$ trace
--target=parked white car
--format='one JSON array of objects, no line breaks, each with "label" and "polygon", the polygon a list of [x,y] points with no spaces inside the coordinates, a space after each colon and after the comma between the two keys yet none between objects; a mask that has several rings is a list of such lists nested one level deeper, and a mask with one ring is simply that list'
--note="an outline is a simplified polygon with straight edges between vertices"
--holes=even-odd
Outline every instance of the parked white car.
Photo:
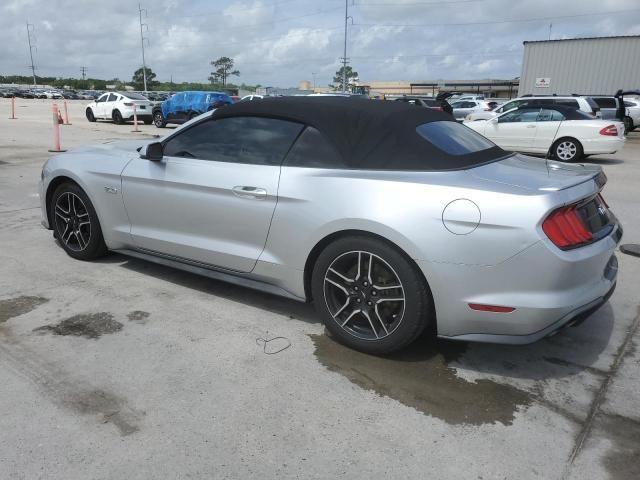
[{"label": "parked white car", "polygon": [[107,120],[112,120],[117,124],[121,124],[127,121],[133,121],[134,117],[134,104],[135,106],[138,121],[151,124],[153,120],[152,113],[153,103],[142,95],[136,93],[126,92],[107,92],[100,96],[95,101],[88,104],[85,110],[86,117],[89,122],[94,122],[98,119]]},{"label": "parked white car", "polygon": [[507,112],[492,119],[465,123],[466,126],[480,133],[504,149],[511,151],[545,154],[549,152],[558,160],[569,162],[578,160],[584,155],[614,153],[623,147],[625,140],[623,123],[594,119],[590,115],[569,107],[550,106],[546,107],[525,107]]},{"label": "parked white car", "polygon": [[492,109],[488,102],[483,100],[457,100],[451,104],[453,111],[453,115],[457,121],[463,121],[467,115],[477,112],[490,112]]},{"label": "parked white car", "polygon": [[594,118],[597,117],[597,113],[599,108],[595,101],[589,97],[579,96],[529,96],[525,97],[520,97],[507,102],[492,111],[478,110],[472,112],[464,117],[465,122],[491,119],[511,110],[518,108],[524,105],[529,105],[539,107],[549,105],[554,105],[570,107],[580,110],[590,115]]},{"label": "parked white car", "polygon": [[53,90],[48,90],[43,92],[47,99],[63,99],[64,97],[60,92]]},{"label": "parked white car", "polygon": [[628,131],[632,131],[637,128],[640,124],[640,99],[634,98],[624,98],[625,110],[625,125]]}]

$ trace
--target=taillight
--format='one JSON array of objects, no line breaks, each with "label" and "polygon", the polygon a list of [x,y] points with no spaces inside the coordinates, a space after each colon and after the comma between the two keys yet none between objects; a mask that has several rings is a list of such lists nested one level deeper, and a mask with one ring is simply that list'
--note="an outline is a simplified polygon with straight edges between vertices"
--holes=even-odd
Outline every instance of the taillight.
[{"label": "taillight", "polygon": [[513,307],[501,306],[482,304],[472,303],[467,304],[472,310],[488,312],[497,313],[511,313],[516,309]]},{"label": "taillight", "polygon": [[578,205],[572,205],[567,207],[561,207],[550,214],[543,223],[542,227],[544,232],[551,241],[557,246],[562,249],[568,249],[593,241],[593,234],[587,229],[576,209]]},{"label": "taillight", "polygon": [[132,103],[125,103],[122,105],[127,106],[129,107],[135,105]]},{"label": "taillight", "polygon": [[618,130],[616,126],[614,125],[610,125],[603,128],[599,131],[600,134],[606,136],[618,136]]}]

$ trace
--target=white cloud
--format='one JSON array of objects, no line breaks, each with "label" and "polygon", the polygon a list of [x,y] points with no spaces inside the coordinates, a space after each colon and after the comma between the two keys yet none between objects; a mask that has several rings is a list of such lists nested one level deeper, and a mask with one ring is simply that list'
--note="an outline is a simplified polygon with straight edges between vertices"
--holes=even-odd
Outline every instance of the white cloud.
[{"label": "white cloud", "polygon": [[[553,38],[640,33],[640,11],[615,14],[605,12],[640,9],[639,0],[562,0],[560,9],[558,0],[515,1],[508,0],[397,0],[361,0],[349,9],[355,25],[349,27],[349,52],[353,66],[363,80],[399,80],[468,79],[481,77],[512,78],[519,75],[523,40],[547,39],[549,23],[553,23]],[[149,25],[147,61],[161,80],[188,81],[205,81],[211,70],[208,62],[223,55],[234,58],[241,73],[240,82],[290,86],[315,74],[317,85],[330,83],[339,63],[343,47],[343,0],[181,0],[141,0],[149,15],[143,21]],[[82,9],[76,0],[4,0],[0,6],[0,74],[28,74],[25,21],[35,24],[36,64],[40,75],[79,76],[80,66],[87,65],[91,77],[129,79],[141,62],[137,3],[126,0],[107,0]],[[503,19],[539,19],[534,21],[475,25],[450,25],[455,23],[490,22]]]}]

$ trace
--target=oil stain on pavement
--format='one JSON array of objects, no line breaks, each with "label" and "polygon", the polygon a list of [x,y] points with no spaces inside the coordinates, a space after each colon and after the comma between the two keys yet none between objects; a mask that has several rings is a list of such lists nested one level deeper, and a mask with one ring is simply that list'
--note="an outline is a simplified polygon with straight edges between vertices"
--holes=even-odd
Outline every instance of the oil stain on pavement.
[{"label": "oil stain on pavement", "polygon": [[109,423],[114,425],[123,437],[139,431],[137,423],[139,416],[136,412],[127,407],[125,402],[114,394],[98,389],[84,391],[76,392],[70,392],[65,397],[63,402],[66,407],[82,415],[100,415],[102,419],[102,423]]},{"label": "oil stain on pavement", "polygon": [[310,335],[316,347],[315,354],[318,360],[330,370],[341,374],[360,387],[394,399],[405,405],[455,425],[461,424],[478,425],[500,422],[505,425],[511,425],[519,408],[529,406],[533,399],[530,393],[512,386],[486,379],[470,382],[457,376],[455,369],[448,364],[459,358],[466,348],[464,344],[449,342],[420,340],[401,352],[384,357],[364,354],[341,345],[326,335]]},{"label": "oil stain on pavement", "polygon": [[111,334],[122,330],[123,324],[115,320],[112,314],[105,312],[99,312],[90,314],[78,314],[63,320],[57,324],[38,327],[33,331],[49,331],[56,335],[68,336],[66,335],[79,336],[91,339],[96,339],[105,334]]},{"label": "oil stain on pavement", "polygon": [[147,320],[150,315],[150,313],[145,311],[137,310],[128,312],[127,317],[129,321],[137,323],[143,325],[147,323]]},{"label": "oil stain on pavement", "polygon": [[0,323],[3,323],[10,319],[27,313],[35,309],[40,305],[49,301],[47,298],[38,296],[22,296],[4,300],[0,300]]}]

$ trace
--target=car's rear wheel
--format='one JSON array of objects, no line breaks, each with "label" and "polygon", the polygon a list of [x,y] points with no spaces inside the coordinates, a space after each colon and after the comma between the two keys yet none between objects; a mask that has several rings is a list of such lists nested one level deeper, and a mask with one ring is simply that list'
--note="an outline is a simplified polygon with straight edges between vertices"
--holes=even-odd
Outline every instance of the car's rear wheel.
[{"label": "car's rear wheel", "polygon": [[153,122],[157,128],[163,128],[166,126],[166,122],[161,111],[157,111],[153,113]]},{"label": "car's rear wheel", "polygon": [[634,130],[634,125],[633,121],[631,117],[625,116],[623,120],[625,130],[625,134],[627,134],[629,132]]},{"label": "car's rear wheel", "polygon": [[86,111],[86,117],[89,122],[95,122],[96,120],[96,119],[91,108],[87,108]]},{"label": "car's rear wheel", "polygon": [[124,122],[124,120],[121,113],[120,114],[119,110],[114,110],[112,114],[112,118],[115,124],[123,124]]},{"label": "car's rear wheel", "polygon": [[315,304],[327,328],[338,341],[352,348],[371,354],[386,354],[400,349],[410,344],[422,333],[431,320],[432,302],[429,289],[415,265],[399,251],[382,240],[366,236],[355,235],[339,239],[327,246],[318,257],[312,273],[312,292]]},{"label": "car's rear wheel", "polygon": [[561,138],[556,142],[552,148],[552,153],[556,159],[565,162],[570,162],[579,160],[583,154],[582,144],[574,138]]},{"label": "car's rear wheel", "polygon": [[106,254],[107,250],[95,209],[85,192],[77,185],[73,183],[64,183],[55,190],[50,203],[50,217],[55,235],[63,248],[71,257],[82,260],[93,260]]}]

